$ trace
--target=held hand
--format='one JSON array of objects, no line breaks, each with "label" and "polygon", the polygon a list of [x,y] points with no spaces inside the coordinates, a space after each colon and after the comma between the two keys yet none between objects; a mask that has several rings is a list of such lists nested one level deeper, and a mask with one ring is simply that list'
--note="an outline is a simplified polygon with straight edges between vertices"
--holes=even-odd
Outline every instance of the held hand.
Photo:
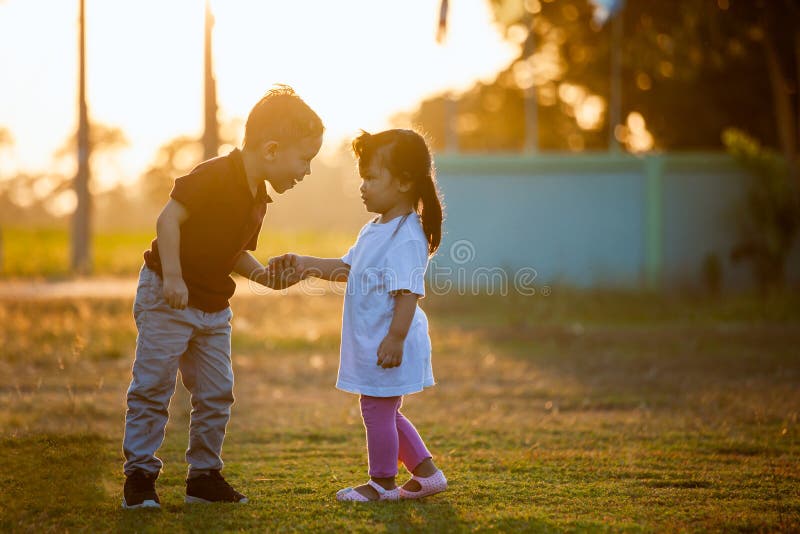
[{"label": "held hand", "polygon": [[186,308],[188,303],[188,289],[183,279],[179,276],[163,276],[163,296],[171,308],[181,310]]},{"label": "held hand", "polygon": [[383,340],[379,346],[377,353],[377,364],[383,368],[391,368],[400,366],[402,362],[404,339],[389,333]]},{"label": "held hand", "polygon": [[288,253],[270,259],[267,266],[268,279],[272,287],[288,287],[300,281],[304,278],[305,271],[304,264],[302,257],[292,253]]}]

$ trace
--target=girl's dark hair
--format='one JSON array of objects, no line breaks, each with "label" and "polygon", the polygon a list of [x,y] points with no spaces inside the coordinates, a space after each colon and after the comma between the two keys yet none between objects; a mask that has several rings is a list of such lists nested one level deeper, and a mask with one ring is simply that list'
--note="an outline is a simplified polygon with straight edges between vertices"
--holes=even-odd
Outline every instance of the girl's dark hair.
[{"label": "girl's dark hair", "polygon": [[421,219],[423,230],[428,242],[429,254],[433,255],[438,248],[441,240],[443,216],[442,205],[434,174],[431,154],[425,139],[415,131],[403,129],[391,129],[373,135],[364,131],[352,142],[352,149],[358,160],[359,171],[364,174],[378,150],[386,148],[381,154],[381,163],[389,170],[393,177],[403,180],[409,181],[413,184],[414,206]]},{"label": "girl's dark hair", "polygon": [[254,106],[250,112],[246,122],[243,146],[244,150],[255,150],[261,142],[271,140],[283,141],[291,143],[303,138],[322,135],[324,130],[323,123],[319,117],[288,85],[276,84]]}]

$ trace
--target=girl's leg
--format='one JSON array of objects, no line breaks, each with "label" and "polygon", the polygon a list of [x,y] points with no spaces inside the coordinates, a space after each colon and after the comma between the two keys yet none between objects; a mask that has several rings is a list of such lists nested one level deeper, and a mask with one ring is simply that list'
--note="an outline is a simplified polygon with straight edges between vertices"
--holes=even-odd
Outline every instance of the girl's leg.
[{"label": "girl's leg", "polygon": [[[399,457],[409,471],[418,476],[423,477],[427,477],[436,473],[439,470],[433,462],[431,454],[424,443],[418,432],[411,422],[399,411],[399,407],[402,403],[402,397],[396,414],[396,426],[398,431],[399,441]],[[406,490],[415,492],[421,489],[420,485],[416,480],[411,479],[402,486]]]},{"label": "girl's leg", "polygon": [[401,396],[396,413],[395,422],[399,440],[399,458],[407,468],[411,472],[425,460],[432,457],[432,456],[413,424],[400,412],[399,408],[402,404],[402,398]]},{"label": "girl's leg", "polygon": [[[369,466],[369,473],[372,483],[376,483],[388,491],[396,489],[397,460],[399,452],[399,440],[395,420],[395,415],[399,405],[400,397],[374,397],[362,395],[360,399],[361,412],[366,432]],[[364,484],[353,489],[369,500],[376,500],[380,497],[377,490],[368,484]]]},{"label": "girl's leg", "polygon": [[365,425],[369,463],[369,473],[371,477],[382,478],[394,477],[397,473],[397,460],[399,453],[399,440],[397,428],[395,424],[395,417],[400,401],[400,397],[373,397],[362,395],[360,399],[362,417]]}]

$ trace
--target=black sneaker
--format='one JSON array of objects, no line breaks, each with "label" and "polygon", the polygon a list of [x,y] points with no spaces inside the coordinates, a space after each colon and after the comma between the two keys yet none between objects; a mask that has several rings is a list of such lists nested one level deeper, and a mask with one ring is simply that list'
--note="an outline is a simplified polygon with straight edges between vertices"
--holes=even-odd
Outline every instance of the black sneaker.
[{"label": "black sneaker", "polygon": [[186,492],[185,503],[211,503],[220,502],[239,503],[243,504],[249,502],[246,497],[232,488],[224,479],[219,470],[212,470],[210,473],[186,479]]},{"label": "black sneaker", "polygon": [[140,470],[136,470],[131,474],[126,476],[124,488],[124,497],[122,503],[124,509],[153,508],[160,509],[160,501],[155,489],[155,482],[158,477],[158,473],[147,473]]}]

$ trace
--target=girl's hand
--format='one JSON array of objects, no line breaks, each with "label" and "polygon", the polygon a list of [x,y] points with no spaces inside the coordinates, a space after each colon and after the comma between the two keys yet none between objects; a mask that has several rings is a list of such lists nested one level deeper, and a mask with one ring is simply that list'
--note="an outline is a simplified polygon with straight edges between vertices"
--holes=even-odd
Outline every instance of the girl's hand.
[{"label": "girl's hand", "polygon": [[383,368],[391,368],[400,366],[402,362],[404,339],[389,333],[382,341],[377,352],[377,364]]}]

